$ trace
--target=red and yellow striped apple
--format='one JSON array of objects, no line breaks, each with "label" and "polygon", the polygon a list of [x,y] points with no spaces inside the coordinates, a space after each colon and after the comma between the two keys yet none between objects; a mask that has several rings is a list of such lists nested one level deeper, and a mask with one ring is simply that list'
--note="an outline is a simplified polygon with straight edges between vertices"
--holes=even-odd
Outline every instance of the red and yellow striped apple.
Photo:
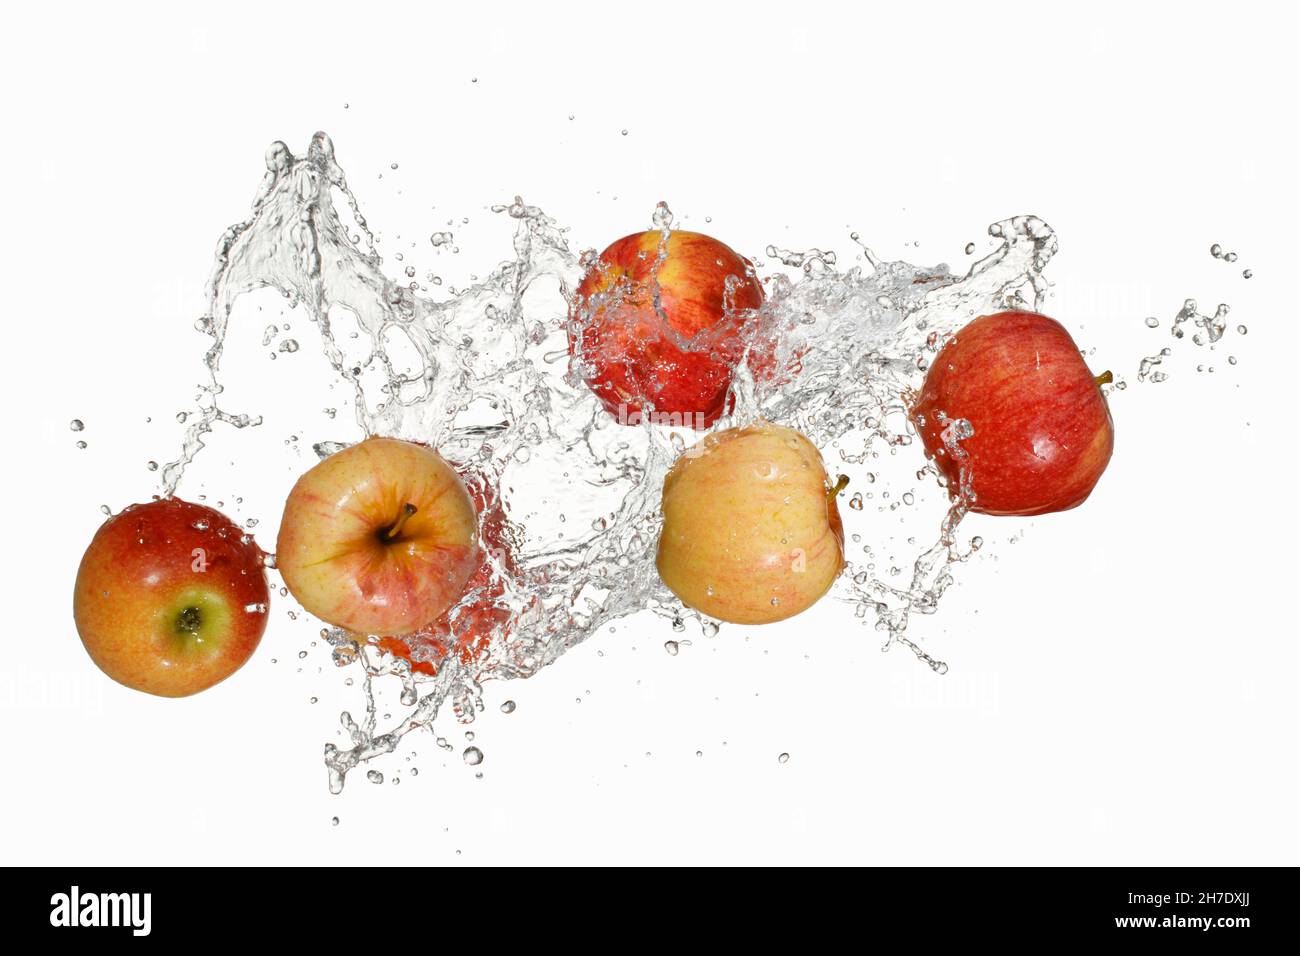
[{"label": "red and yellow striped apple", "polygon": [[74,619],[86,651],[107,675],[127,687],[164,697],[184,697],[211,687],[239,669],[256,650],[266,626],[269,597],[262,552],[244,531],[215,509],[174,498],[166,498],[128,507],[101,525],[82,559],[74,588]]},{"label": "red and yellow striped apple", "polygon": [[818,449],[799,431],[761,421],[750,426],[728,429],[709,435],[682,455],[667,475],[663,489],[663,528],[658,546],[657,567],[662,581],[686,605],[710,617],[741,624],[764,624],[793,616],[813,605],[828,591],[844,565],[842,525],[835,498],[848,479],[831,486]]},{"label": "red and yellow striped apple", "polygon": [[475,509],[458,475],[431,447],[391,438],[372,437],[326,458],[301,476],[286,501],[277,544],[277,566],[289,590],[305,609],[327,623],[361,634],[407,634],[438,618],[457,601],[479,562]]},{"label": "red and yellow striped apple", "polygon": [[[1035,515],[1074,508],[1088,497],[1111,458],[1114,441],[1113,422],[1100,385],[1110,382],[1110,372],[1094,378],[1072,337],[1059,322],[1035,312],[1009,311],[977,318],[958,332],[938,353],[911,410],[926,451],[947,479],[951,496],[960,496],[962,466],[966,466],[972,511],[993,515]],[[968,420],[974,434],[953,444],[952,422]]]},{"label": "red and yellow striped apple", "polygon": [[637,424],[652,405],[658,422],[704,429],[722,415],[734,370],[744,351],[740,330],[763,301],[763,291],[750,262],[716,239],[696,232],[655,230],[626,236],[609,246],[590,267],[579,284],[569,324],[569,350],[582,377],[607,410],[625,424]]}]

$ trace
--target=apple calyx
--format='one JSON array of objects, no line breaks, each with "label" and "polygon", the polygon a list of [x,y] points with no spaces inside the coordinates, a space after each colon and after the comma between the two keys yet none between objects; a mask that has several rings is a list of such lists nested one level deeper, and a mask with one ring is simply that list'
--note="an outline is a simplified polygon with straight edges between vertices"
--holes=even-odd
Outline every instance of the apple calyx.
[{"label": "apple calyx", "polygon": [[1094,378],[1095,383],[1100,387],[1100,386],[1112,384],[1114,379],[1111,370],[1107,370]]},{"label": "apple calyx", "polygon": [[203,616],[200,608],[195,605],[190,605],[183,608],[175,617],[174,626],[179,635],[192,637],[197,635],[202,625]]},{"label": "apple calyx", "polygon": [[834,485],[827,490],[827,496],[828,500],[834,500],[848,485],[850,481],[849,476],[840,473]]},{"label": "apple calyx", "polygon": [[384,542],[390,542],[397,539],[406,523],[418,510],[414,504],[408,502],[403,507],[401,512],[395,521],[380,532],[380,540]]}]

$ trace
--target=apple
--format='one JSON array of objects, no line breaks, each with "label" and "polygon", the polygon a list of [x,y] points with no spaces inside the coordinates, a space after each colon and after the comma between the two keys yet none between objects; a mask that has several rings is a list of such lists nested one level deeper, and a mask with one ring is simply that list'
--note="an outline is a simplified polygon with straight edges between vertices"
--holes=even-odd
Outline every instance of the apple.
[{"label": "apple", "polygon": [[216,685],[241,667],[257,648],[266,626],[269,596],[262,551],[243,530],[215,509],[174,498],[165,498],[130,506],[107,520],[97,531],[83,557],[74,587],[74,619],[84,646],[96,665],[114,680],[130,688],[165,697],[184,697]]},{"label": "apple", "polygon": [[657,566],[662,581],[687,606],[715,619],[742,624],[764,624],[793,616],[813,605],[827,592],[844,565],[842,525],[835,499],[848,480],[843,477],[831,487],[818,449],[800,432],[761,420],[753,425],[722,430],[710,435],[684,453],[669,471],[663,486],[663,527],[658,545]]},{"label": "apple", "polygon": [[458,600],[479,562],[475,509],[459,476],[433,449],[417,443],[375,436],[329,456],[301,476],[289,494],[280,526],[276,564],[288,589],[305,609],[327,623],[361,634],[406,634],[438,618]]},{"label": "apple", "polygon": [[[1111,457],[1114,439],[1112,418],[1100,386],[1111,381],[1110,372],[1095,377],[1083,361],[1078,346],[1060,323],[1044,315],[1023,311],[1007,311],[977,318],[962,329],[938,352],[911,410],[926,451],[944,475],[953,498],[961,496],[962,468],[966,468],[970,510],[986,514],[1030,516],[1069,509],[1081,504],[1092,491]],[[974,433],[959,442],[955,421],[968,421]]]},{"label": "apple", "polygon": [[765,298],[750,262],[720,241],[696,232],[654,230],[627,236],[610,245],[588,269],[577,288],[568,328],[569,353],[577,358],[572,366],[609,412],[624,424],[638,424],[653,405],[655,422],[704,429],[722,415],[735,368],[745,348],[740,333]]}]

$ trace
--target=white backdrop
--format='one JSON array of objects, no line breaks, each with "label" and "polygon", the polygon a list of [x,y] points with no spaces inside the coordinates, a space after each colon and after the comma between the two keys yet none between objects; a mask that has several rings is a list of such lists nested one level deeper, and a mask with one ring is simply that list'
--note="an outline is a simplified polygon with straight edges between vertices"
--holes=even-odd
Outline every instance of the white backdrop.
[{"label": "white backdrop", "polygon": [[[1074,15],[1058,5],[821,5],[608,4],[313,5],[291,12],[234,2],[211,8],[88,6],[11,12],[3,43],[6,324],[5,604],[11,609],[0,686],[6,743],[0,778],[0,856],[8,863],[434,862],[1297,863],[1294,441],[1296,176],[1294,14],[1276,5],[1093,5]],[[965,265],[964,247],[997,219],[1032,211],[1060,234],[1051,310],[1130,385],[1113,399],[1117,454],[1091,501],[1072,513],[1031,520],[970,519],[989,544],[915,636],[952,667],[941,679],[900,650],[882,656],[877,635],[832,601],[779,627],[727,628],[710,642],[646,616],[588,642],[532,681],[487,685],[488,712],[471,728],[486,756],[480,780],[461,760],[465,728],[442,721],[452,754],[424,735],[385,764],[383,786],[355,775],[342,797],[328,795],[320,748],[359,695],[281,598],[257,657],[215,691],[173,702],[123,690],[92,668],[69,613],[75,568],[106,503],[116,509],[158,490],[146,461],[174,458],[207,341],[193,329],[218,234],[245,216],[273,139],[301,151],[316,128],[328,130],[395,275],[400,248],[453,285],[509,256],[510,223],[485,208],[519,194],[571,227],[574,247],[599,246],[647,225],[656,200],[752,256],[768,245],[832,248],[851,260],[850,230],[884,257]],[[271,546],[284,495],[318,439],[356,437],[319,413],[334,402],[305,321],[302,351],[271,366],[254,327],[231,347],[229,407],[267,416],[257,433],[218,430],[181,490],[223,500]],[[1185,298],[1228,303],[1251,332],[1211,356],[1183,346],[1161,386],[1136,383],[1137,361],[1166,343],[1169,320]],[[436,258],[426,236],[450,227],[461,251]],[[1214,241],[1240,254],[1232,266],[1208,255]],[[695,638],[674,658],[661,647],[672,636]],[[851,529],[871,537],[870,510]]]}]

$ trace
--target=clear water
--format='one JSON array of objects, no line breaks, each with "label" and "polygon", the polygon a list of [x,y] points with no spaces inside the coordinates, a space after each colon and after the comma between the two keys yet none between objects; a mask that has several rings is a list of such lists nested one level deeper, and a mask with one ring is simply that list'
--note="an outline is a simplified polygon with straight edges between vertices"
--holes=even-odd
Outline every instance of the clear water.
[{"label": "clear water", "polygon": [[[484,680],[528,677],[621,617],[647,609],[672,621],[670,654],[689,625],[705,638],[717,636],[719,624],[686,611],[660,583],[654,567],[662,476],[697,433],[653,424],[622,426],[603,410],[570,365],[565,337],[570,294],[594,251],[573,250],[557,221],[518,198],[492,210],[515,221],[512,251],[484,280],[435,301],[411,277],[390,278],[327,135],[317,134],[301,157],[277,141],[266,153],[266,171],[250,216],[223,234],[208,288],[209,311],[197,324],[212,340],[205,356],[207,379],[196,411],[189,413],[182,454],[161,469],[164,493],[175,493],[213,428],[255,425],[257,415],[222,407],[221,358],[235,302],[248,291],[271,287],[309,316],[316,334],[280,341],[279,351],[318,349],[355,396],[355,439],[377,434],[426,441],[457,466],[480,507],[483,542],[491,555],[489,571],[462,599],[462,607],[486,603],[510,610],[482,656],[467,664],[452,654],[431,679],[412,674],[408,663],[326,629],[338,665],[362,665],[365,712],[340,715],[348,746],[325,746],[331,789],[340,790],[350,769],[397,748],[404,735],[431,726],[445,706],[466,722],[481,708]],[[776,339],[779,361],[797,357],[801,370],[793,381],[755,382],[742,361],[734,387],[735,411],[715,428],[763,417],[801,430],[821,448],[829,469],[851,478],[842,502],[848,564],[828,599],[846,605],[844,615],[874,622],[884,649],[902,645],[940,674],[947,666],[927,652],[911,629],[914,615],[933,615],[957,568],[982,542],[957,538],[964,510],[939,491],[906,418],[907,399],[947,336],[976,315],[1004,308],[1037,308],[1048,287],[1043,274],[1058,246],[1052,229],[1036,216],[1018,216],[990,226],[995,250],[958,276],[946,267],[879,261],[864,246],[858,263],[841,269],[833,253],[767,248],[756,264],[768,298],[751,328]],[[375,710],[375,680],[401,680],[403,715],[385,723]],[[1201,339],[1223,335],[1223,314],[1206,319],[1191,302],[1175,322]],[[648,216],[647,227],[671,230],[673,213],[663,203]],[[955,421],[948,429],[955,454],[970,425]],[[338,449],[337,432],[316,443],[321,456]],[[451,233],[434,233],[432,243],[451,243]],[[471,747],[465,761],[476,764],[483,756]],[[413,656],[434,655],[417,641]]]}]

